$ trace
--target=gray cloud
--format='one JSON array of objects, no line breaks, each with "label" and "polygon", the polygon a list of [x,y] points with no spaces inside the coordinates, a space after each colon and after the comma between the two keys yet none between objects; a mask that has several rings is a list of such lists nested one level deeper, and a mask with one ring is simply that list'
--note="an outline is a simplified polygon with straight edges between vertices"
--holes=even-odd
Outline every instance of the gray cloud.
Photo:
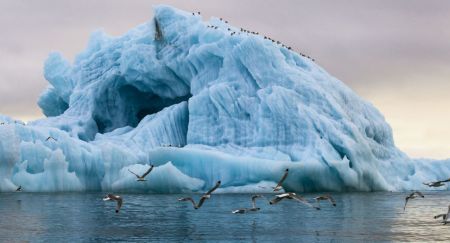
[{"label": "gray cloud", "polygon": [[[450,106],[450,98],[447,93],[450,87],[449,77],[450,71],[450,2],[443,0],[423,1],[419,0],[375,1],[342,0],[336,1],[240,1],[236,0],[226,1],[172,1],[163,2],[188,11],[201,11],[206,20],[211,16],[223,17],[234,25],[257,31],[281,41],[313,57],[329,72],[350,86],[358,93],[373,103],[384,113],[396,132],[395,137],[399,146],[417,156],[426,155],[450,157],[450,152],[441,156],[435,145],[428,155],[426,149],[411,143],[407,134],[417,134],[416,139],[434,139],[430,143],[436,142],[439,135],[450,137],[450,131],[439,130],[433,120],[450,123],[450,115],[444,115],[448,110],[436,110],[430,113],[430,107],[421,106],[431,101],[440,103],[440,109]],[[112,35],[119,35],[131,28],[150,19],[152,14],[152,6],[163,1],[122,1],[116,0],[48,1],[14,1],[0,0],[0,29],[2,33],[0,46],[0,113],[28,119],[42,115],[35,102],[46,84],[42,74],[42,65],[50,51],[59,50],[70,60],[85,47],[91,32],[99,28]],[[403,123],[414,123],[414,121],[422,121],[409,129],[402,128]],[[434,116],[428,123],[421,118],[420,113]],[[439,137],[439,142],[450,144],[448,140]],[[413,104],[417,109],[409,109]],[[417,133],[424,130],[428,132]]]}]

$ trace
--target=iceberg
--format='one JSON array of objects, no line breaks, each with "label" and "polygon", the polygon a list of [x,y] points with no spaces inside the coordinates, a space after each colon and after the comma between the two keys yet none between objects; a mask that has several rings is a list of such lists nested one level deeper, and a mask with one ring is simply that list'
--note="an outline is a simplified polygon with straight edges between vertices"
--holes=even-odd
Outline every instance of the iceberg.
[{"label": "iceberg", "polygon": [[[21,185],[25,191],[45,192],[62,191],[119,191],[149,193],[173,193],[200,192],[212,186],[218,180],[223,181],[219,192],[269,192],[287,167],[291,171],[284,185],[285,190],[301,192],[328,191],[371,191],[384,190],[397,191],[426,188],[421,182],[450,177],[450,160],[437,161],[410,158],[395,146],[391,129],[379,111],[307,57],[255,34],[245,32],[217,18],[204,21],[200,15],[182,11],[169,6],[157,5],[151,20],[132,29],[120,37],[113,37],[99,31],[93,33],[85,50],[71,63],[58,53],[51,53],[45,63],[44,74],[50,84],[37,101],[46,118],[25,123],[0,115],[0,192],[12,191]],[[156,166],[145,182],[137,182],[128,169],[142,174],[150,163]]]}]

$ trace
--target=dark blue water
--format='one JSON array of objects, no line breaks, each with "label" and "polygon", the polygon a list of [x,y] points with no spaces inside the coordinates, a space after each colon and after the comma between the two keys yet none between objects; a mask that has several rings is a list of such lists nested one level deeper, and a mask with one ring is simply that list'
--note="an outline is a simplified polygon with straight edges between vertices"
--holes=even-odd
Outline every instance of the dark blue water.
[{"label": "dark blue water", "polygon": [[[366,241],[425,241],[450,240],[450,226],[444,226],[432,218],[434,215],[446,212],[450,199],[450,192],[425,192],[426,199],[412,200],[404,213],[403,208],[405,193],[356,193],[334,194],[338,205],[335,209],[323,201],[322,210],[317,211],[292,201],[283,201],[273,206],[262,200],[258,201],[262,211],[257,213],[237,215],[230,212],[234,209],[250,206],[250,194],[238,194],[212,195],[211,199],[206,201],[202,208],[194,210],[189,202],[178,202],[177,198],[184,195],[159,195],[121,194],[124,199],[124,206],[119,214],[114,213],[115,203],[102,201],[103,193],[63,193],[51,194],[22,192],[0,194],[0,241],[6,242],[17,241],[77,242],[82,241],[183,241],[192,240],[215,242],[219,241],[282,242],[333,242]],[[317,194],[306,194],[305,197],[312,197]]]}]

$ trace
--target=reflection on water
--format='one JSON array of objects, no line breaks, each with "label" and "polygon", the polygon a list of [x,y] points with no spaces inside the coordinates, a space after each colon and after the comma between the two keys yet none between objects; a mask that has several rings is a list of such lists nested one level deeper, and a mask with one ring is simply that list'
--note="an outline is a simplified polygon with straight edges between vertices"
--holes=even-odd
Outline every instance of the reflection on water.
[{"label": "reflection on water", "polygon": [[[213,195],[211,199],[206,201],[202,208],[194,210],[189,202],[178,202],[177,198],[184,195],[158,195],[122,194],[124,205],[119,215],[114,212],[115,203],[101,201],[104,193],[69,193],[57,194],[27,193],[0,193],[0,241],[94,241],[98,240],[161,241],[175,240],[226,241],[232,240],[257,242],[262,241],[303,241],[307,242],[362,241],[423,241],[450,240],[450,226],[445,226],[433,219],[434,215],[446,212],[450,199],[450,192],[425,192],[426,199],[411,200],[403,213],[404,196],[408,193],[356,193],[334,194],[338,205],[335,209],[325,202],[321,202],[322,210],[318,211],[306,207],[293,201],[284,201],[272,206],[263,200],[257,201],[262,211],[242,215],[230,214],[233,209],[251,206],[249,194],[238,194]],[[315,194],[306,194],[307,198]]]}]

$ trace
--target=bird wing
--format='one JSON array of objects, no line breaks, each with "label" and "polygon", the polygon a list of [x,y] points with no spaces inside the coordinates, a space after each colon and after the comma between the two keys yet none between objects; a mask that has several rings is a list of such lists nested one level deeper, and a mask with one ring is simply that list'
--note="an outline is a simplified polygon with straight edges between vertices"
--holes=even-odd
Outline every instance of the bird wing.
[{"label": "bird wing", "polygon": [[427,186],[431,186],[432,183],[424,183],[426,182],[422,183]]},{"label": "bird wing", "polygon": [[415,194],[423,198],[424,196],[421,192],[417,191],[416,191],[412,194]]},{"label": "bird wing", "polygon": [[284,193],[282,194],[275,195],[276,197],[281,198],[287,197],[291,195],[288,193]]},{"label": "bird wing", "polygon": [[143,179],[145,177],[153,170],[154,166],[152,164],[149,169],[142,175]]},{"label": "bird wing", "polygon": [[407,196],[405,200],[404,211],[405,211],[407,203],[410,198],[409,196],[408,197]]},{"label": "bird wing", "polygon": [[135,173],[128,169],[129,172],[133,174],[138,178],[141,177],[139,175]]},{"label": "bird wing", "polygon": [[244,209],[238,209],[231,212],[234,214],[240,213],[244,213],[248,210]]},{"label": "bird wing", "polygon": [[204,195],[209,195],[214,191],[220,186],[220,182],[217,182],[215,186],[205,193]]},{"label": "bird wing", "polygon": [[443,180],[437,181],[441,183],[447,182],[450,182],[450,178],[448,179]]},{"label": "bird wing", "polygon": [[275,204],[286,198],[287,197],[281,197],[277,196],[268,202],[270,202],[270,204]]},{"label": "bird wing", "polygon": [[252,207],[255,208],[256,208],[256,198],[263,197],[260,195],[253,195],[252,198]]},{"label": "bird wing", "polygon": [[123,201],[121,197],[116,197],[115,201],[116,200],[117,201],[117,205],[116,210],[119,211],[122,205]]},{"label": "bird wing", "polygon": [[199,201],[199,202],[196,206],[196,208],[200,208],[206,199],[208,199],[208,197],[204,196],[202,196]]},{"label": "bird wing", "polygon": [[282,177],[279,181],[276,187],[275,188],[281,187],[282,185],[282,184],[287,177],[289,172],[290,171],[286,170]]},{"label": "bird wing", "polygon": [[188,198],[179,198],[178,201],[189,201],[193,204],[194,208],[197,207],[195,201],[190,197],[186,197]]},{"label": "bird wing", "polygon": [[328,195],[327,198],[328,196],[328,200],[331,204],[336,205],[336,201],[335,200],[332,196]]},{"label": "bird wing", "polygon": [[321,209],[317,207],[312,205],[313,204],[311,204],[306,200],[302,197],[301,197],[294,195],[290,197],[293,197],[291,198],[301,203],[306,204],[304,205],[314,208],[319,209]]}]

